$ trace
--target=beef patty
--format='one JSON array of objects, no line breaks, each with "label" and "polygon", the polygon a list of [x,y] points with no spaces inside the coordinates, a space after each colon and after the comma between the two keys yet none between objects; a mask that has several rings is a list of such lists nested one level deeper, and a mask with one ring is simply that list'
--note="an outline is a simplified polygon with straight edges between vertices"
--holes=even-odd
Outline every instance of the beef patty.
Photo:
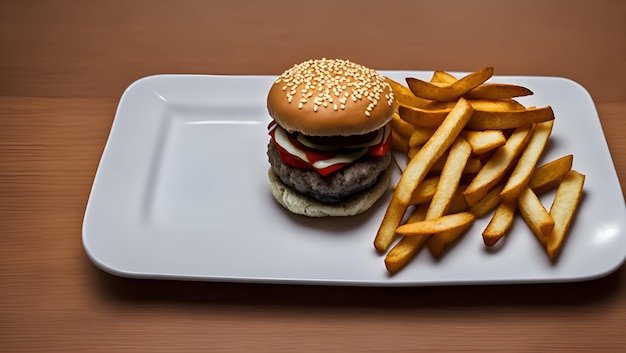
[{"label": "beef patty", "polygon": [[283,183],[310,197],[323,203],[330,204],[341,202],[352,194],[362,191],[374,185],[383,171],[388,167],[391,161],[391,149],[382,157],[366,155],[349,165],[326,176],[322,176],[316,170],[294,167],[283,162],[273,141],[269,142],[267,156],[274,172]]}]

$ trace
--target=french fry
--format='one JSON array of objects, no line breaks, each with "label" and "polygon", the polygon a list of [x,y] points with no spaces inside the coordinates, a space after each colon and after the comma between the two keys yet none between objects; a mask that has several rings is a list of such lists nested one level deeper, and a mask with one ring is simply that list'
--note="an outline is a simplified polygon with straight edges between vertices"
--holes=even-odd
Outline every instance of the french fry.
[{"label": "french fry", "polygon": [[[517,97],[532,95],[533,93],[531,90],[525,87],[511,84],[499,83],[484,83],[468,91],[463,97],[467,99],[494,99],[492,100],[507,99]],[[449,73],[444,71],[435,71],[430,82],[438,85],[441,84],[451,84],[457,81],[458,79]]]},{"label": "french fry", "polygon": [[506,137],[504,135],[501,130],[488,130],[478,131],[466,130],[460,134],[468,141],[472,148],[473,153],[478,154],[482,154],[504,145],[506,141]]},{"label": "french fry", "polygon": [[477,110],[467,126],[468,129],[477,130],[488,130],[497,129],[502,130],[516,128],[525,125],[553,120],[554,120],[554,114],[553,109],[549,106],[546,107],[514,111],[494,112]]},{"label": "french fry", "polygon": [[562,176],[571,170],[573,162],[573,155],[570,154],[545,164],[535,169],[528,183],[528,187],[532,189],[536,194],[540,194],[557,186]]},{"label": "french fry", "polygon": [[[554,112],[550,106],[541,108],[507,111],[493,111],[475,110],[471,120],[467,124],[467,129],[472,130],[501,130],[512,129],[531,124],[552,120],[554,119]],[[438,127],[449,113],[449,109],[431,110],[420,108],[404,106],[400,106],[398,112],[401,118],[414,126],[435,128]]]},{"label": "french fry", "polygon": [[454,101],[460,98],[463,94],[485,82],[493,76],[493,67],[486,67],[470,74],[448,85],[439,86],[433,83],[413,78],[407,78],[406,80],[409,87],[412,92],[416,96],[426,99],[442,101]]},{"label": "french fry", "polygon": [[[396,244],[392,248],[386,256],[384,261],[387,271],[391,273],[395,273],[405,266],[415,255],[419,251],[430,235],[420,236],[404,237]],[[417,222],[425,219],[426,213],[428,208],[428,204],[423,204],[418,207],[415,210],[409,217],[408,222]]]},{"label": "french fry", "polygon": [[[461,137],[457,137],[457,139],[451,147],[450,152],[443,168],[437,188],[427,212],[426,219],[438,217],[449,212],[451,207],[458,207],[455,205],[453,206],[454,196],[458,195],[459,183],[468,161],[471,154],[471,147],[469,143]],[[470,222],[458,228],[436,233],[427,240],[427,244],[430,250],[435,256],[439,256],[445,249],[450,244],[469,227]]]},{"label": "french fry", "polygon": [[581,198],[585,179],[585,175],[572,170],[565,175],[556,192],[556,194],[549,212],[550,216],[554,219],[554,227],[547,238],[546,245],[546,249],[550,259],[555,260],[561,248],[566,235]]},{"label": "french fry", "polygon": [[405,154],[409,152],[409,143],[408,138],[400,134],[394,134],[392,133],[391,137],[392,139],[391,144],[392,150],[400,152],[405,153]]},{"label": "french fry", "polygon": [[534,93],[526,87],[509,84],[495,83],[491,83],[489,84],[483,84],[467,92],[463,97],[467,99],[494,99],[492,100],[507,99],[518,97],[531,95]]},{"label": "french fry", "polygon": [[431,101],[415,96],[408,87],[398,82],[386,77],[387,82],[389,83],[393,91],[395,100],[399,106],[403,106],[422,107],[426,106]]},{"label": "french fry", "polygon": [[458,137],[452,145],[444,166],[432,200],[429,207],[426,219],[430,219],[444,215],[448,210],[451,201],[457,189],[466,164],[471,154],[471,147],[467,141],[462,137]]},{"label": "french fry", "polygon": [[502,201],[500,195],[502,189],[504,185],[500,184],[493,188],[483,197],[475,203],[470,207],[470,212],[477,217],[481,217],[485,215],[498,206]]},{"label": "french fry", "polygon": [[475,220],[475,216],[469,212],[460,212],[462,213],[451,214],[435,218],[409,223],[402,225],[397,228],[397,233],[407,236],[421,236],[453,230],[466,226]]},{"label": "french fry", "polygon": [[417,129],[413,125],[401,119],[398,113],[394,113],[392,120],[390,121],[390,125],[394,134],[399,134],[409,139],[413,133]]},{"label": "french fry", "polygon": [[443,253],[451,244],[457,240],[459,236],[465,232],[471,225],[471,221],[464,226],[451,230],[438,233],[434,235],[429,238],[426,243],[431,254],[436,257],[440,257]]},{"label": "french fry", "polygon": [[510,202],[502,202],[497,208],[487,226],[482,233],[483,241],[486,246],[492,246],[508,232],[514,220],[515,214],[517,210],[517,199]]},{"label": "french fry", "polygon": [[[486,112],[492,112],[515,111],[525,110],[527,107],[512,99],[494,100],[476,99],[467,100],[474,109]],[[422,108],[428,110],[443,110],[450,109],[454,106],[455,102],[432,101]]]},{"label": "french fry", "polygon": [[[474,174],[478,172],[482,167],[482,162],[478,159],[474,158],[470,158],[467,162],[463,171],[464,174]],[[445,163],[445,159],[440,158],[431,168],[430,172],[438,172],[442,171]]]},{"label": "french fry", "polygon": [[409,142],[410,147],[416,147],[421,146],[427,142],[433,134],[436,128],[415,127],[413,132],[410,137]]},{"label": "french fry", "polygon": [[534,192],[530,188],[525,187],[517,198],[519,210],[523,218],[537,238],[545,247],[546,245],[548,236],[554,227],[555,223],[553,219],[542,204]]},{"label": "french fry", "polygon": [[483,164],[479,159],[471,158],[467,161],[464,171],[465,174],[474,174],[479,172],[483,165]]},{"label": "french fry", "polygon": [[524,148],[532,132],[533,127],[529,125],[516,129],[503,146],[499,148],[494,154],[486,163],[469,185],[464,194],[465,198],[469,205],[473,205],[485,195],[489,192],[490,189],[498,183],[513,164],[516,158]]},{"label": "french fry", "polygon": [[410,160],[401,176],[391,201],[384,216],[374,241],[375,248],[380,251],[386,251],[394,237],[396,229],[400,223],[409,204],[413,192],[428,172],[430,168],[445,151],[449,148],[471,117],[474,110],[465,99],[461,98],[455,107],[444,121],[437,129],[429,141],[423,146],[415,157]]},{"label": "french fry", "polygon": [[430,202],[434,195],[438,184],[441,177],[437,175],[424,180],[418,185],[413,194],[410,201],[410,205],[416,205]]},{"label": "french fry", "polygon": [[536,165],[547,143],[551,133],[554,121],[553,120],[536,124],[535,128],[531,137],[520,157],[513,171],[500,195],[505,203],[514,200],[528,183],[532,175]]},{"label": "french fry", "polygon": [[448,213],[457,213],[461,212],[466,211],[470,208],[465,199],[463,196],[463,191],[465,190],[466,186],[464,186],[460,185],[454,195],[450,203],[449,210],[448,208]]},{"label": "french fry", "polygon": [[409,149],[407,153],[406,151],[407,157],[408,155],[409,160],[413,159],[417,154],[421,148],[422,147],[413,147],[409,146]]},{"label": "french fry", "polygon": [[445,71],[434,71],[430,82],[435,83],[451,84],[459,80],[456,77],[449,73]]}]

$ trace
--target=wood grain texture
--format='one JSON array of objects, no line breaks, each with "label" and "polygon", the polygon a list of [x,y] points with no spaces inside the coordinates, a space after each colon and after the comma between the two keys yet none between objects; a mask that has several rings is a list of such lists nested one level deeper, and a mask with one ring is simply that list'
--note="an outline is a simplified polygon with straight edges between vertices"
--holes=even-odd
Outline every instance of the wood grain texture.
[{"label": "wood grain texture", "polygon": [[[378,2],[341,1],[323,16],[288,1],[256,2],[232,1],[128,1],[0,1],[0,352],[63,352],[208,351],[231,352],[397,351],[618,352],[626,346],[626,270],[623,266],[608,277],[582,283],[412,288],[366,288],[239,284],[137,280],[114,277],[96,268],[85,255],[81,242],[82,219],[95,172],[108,135],[120,95],[131,82],[145,75],[162,73],[275,74],[298,61],[314,57],[345,57],[380,69],[447,70],[469,71],[491,64],[498,74],[566,76],[584,85],[594,98],[623,190],[626,190],[626,58],[626,1],[530,1],[513,3],[496,1]],[[317,8],[325,9],[331,1],[316,1]]]}]

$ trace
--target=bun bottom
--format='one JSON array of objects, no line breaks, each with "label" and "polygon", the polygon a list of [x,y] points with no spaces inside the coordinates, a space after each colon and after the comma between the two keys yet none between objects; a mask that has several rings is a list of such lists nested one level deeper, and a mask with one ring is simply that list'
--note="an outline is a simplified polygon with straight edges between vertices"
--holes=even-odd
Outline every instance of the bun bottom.
[{"label": "bun bottom", "polygon": [[388,189],[391,179],[392,169],[391,164],[381,175],[376,183],[370,188],[360,192],[339,203],[330,205],[322,203],[296,191],[296,190],[284,184],[275,174],[270,167],[268,174],[271,191],[275,199],[285,208],[293,213],[310,217],[332,217],[351,216],[359,214],[371,208],[375,203]]}]

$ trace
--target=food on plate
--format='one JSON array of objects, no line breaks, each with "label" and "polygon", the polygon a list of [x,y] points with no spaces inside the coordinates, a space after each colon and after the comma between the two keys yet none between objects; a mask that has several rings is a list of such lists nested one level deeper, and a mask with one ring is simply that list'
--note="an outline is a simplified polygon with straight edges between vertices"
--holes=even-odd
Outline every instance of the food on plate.
[{"label": "food on plate", "polygon": [[[375,248],[386,255],[384,261],[387,271],[394,273],[404,268],[425,244],[433,256],[439,257],[471,227],[475,220],[491,214],[489,223],[481,234],[485,246],[493,246],[507,233],[518,212],[544,247],[550,259],[555,260],[561,249],[581,198],[585,176],[572,169],[573,155],[567,155],[538,166],[549,141],[555,117],[551,107],[526,107],[513,98],[534,94],[529,88],[510,84],[488,82],[494,69],[487,67],[458,79],[447,71],[434,71],[430,82],[407,77],[407,86],[388,79],[394,91],[402,96],[394,119],[400,120],[391,125],[394,135],[402,135],[392,149],[407,156],[408,162],[400,178],[374,240]],[[537,195],[555,189],[556,191],[549,212]]]},{"label": "food on plate", "polygon": [[547,238],[546,249],[550,258],[555,260],[560,250],[573,218],[575,212],[582,196],[585,175],[574,171],[569,171],[564,177],[557,189],[555,197],[549,212],[550,216],[554,219],[554,227]]},{"label": "food on plate", "polygon": [[429,140],[409,162],[404,170],[396,188],[394,194],[377,233],[374,243],[377,250],[384,251],[389,247],[408,207],[414,191],[433,165],[453,143],[473,113],[472,107],[465,99],[461,98]]},{"label": "food on plate", "polygon": [[518,203],[518,207],[522,216],[530,228],[539,240],[545,245],[547,237],[554,227],[554,219],[549,214],[535,193],[530,188],[525,187],[522,191],[517,199]]},{"label": "food on plate", "polygon": [[438,217],[410,223],[398,227],[396,231],[399,234],[408,235],[408,236],[433,234],[446,231],[454,230],[465,226],[472,222],[476,217],[470,212],[462,212],[460,213],[450,214]]},{"label": "food on plate", "polygon": [[[350,216],[367,211],[388,189],[391,176],[391,152],[392,136],[390,124],[395,110],[395,99],[393,90],[384,76],[369,68],[349,61],[334,59],[308,60],[295,65],[284,72],[274,82],[267,96],[267,108],[272,120],[269,126],[270,141],[268,145],[269,177],[272,194],[280,204],[291,212],[311,217],[338,216]],[[408,147],[408,135],[404,142]]]},{"label": "food on plate", "polygon": [[570,154],[557,159],[545,164],[540,167],[536,168],[528,182],[528,186],[536,193],[539,194],[552,189],[558,185],[561,177],[571,170],[573,163],[573,155]]},{"label": "food on plate", "polygon": [[528,142],[508,180],[500,194],[503,201],[508,202],[514,200],[520,194],[522,189],[527,185],[532,175],[534,169],[547,143],[553,127],[553,120],[536,124],[533,134]]},{"label": "food on plate", "polygon": [[493,74],[493,67],[485,67],[462,78],[449,84],[441,85],[415,78],[407,78],[406,80],[410,89],[416,96],[421,98],[439,101],[455,101],[472,89],[487,81]]},{"label": "food on plate", "polygon": [[515,214],[517,210],[517,200],[512,200],[514,201],[500,203],[482,234],[484,244],[487,246],[493,246],[505,235],[510,228],[514,220]]},{"label": "food on plate", "polygon": [[[525,109],[507,110],[499,104],[488,108],[491,110],[483,109],[485,107],[474,108],[475,112],[472,118],[467,124],[467,128],[473,130],[477,130],[510,129],[525,126],[529,124],[547,121],[554,119],[554,115],[553,111],[550,107],[546,107],[531,109]],[[435,128],[441,124],[450,111],[450,108],[438,109],[428,109],[415,107],[399,106],[399,114],[402,119],[418,127],[428,127]]]},{"label": "food on plate", "polygon": [[524,148],[526,143],[532,134],[533,125],[526,125],[515,130],[504,145],[498,149],[486,163],[469,185],[464,193],[467,203],[472,205],[479,201],[484,196],[503,178],[510,167],[515,163],[516,159]]}]

